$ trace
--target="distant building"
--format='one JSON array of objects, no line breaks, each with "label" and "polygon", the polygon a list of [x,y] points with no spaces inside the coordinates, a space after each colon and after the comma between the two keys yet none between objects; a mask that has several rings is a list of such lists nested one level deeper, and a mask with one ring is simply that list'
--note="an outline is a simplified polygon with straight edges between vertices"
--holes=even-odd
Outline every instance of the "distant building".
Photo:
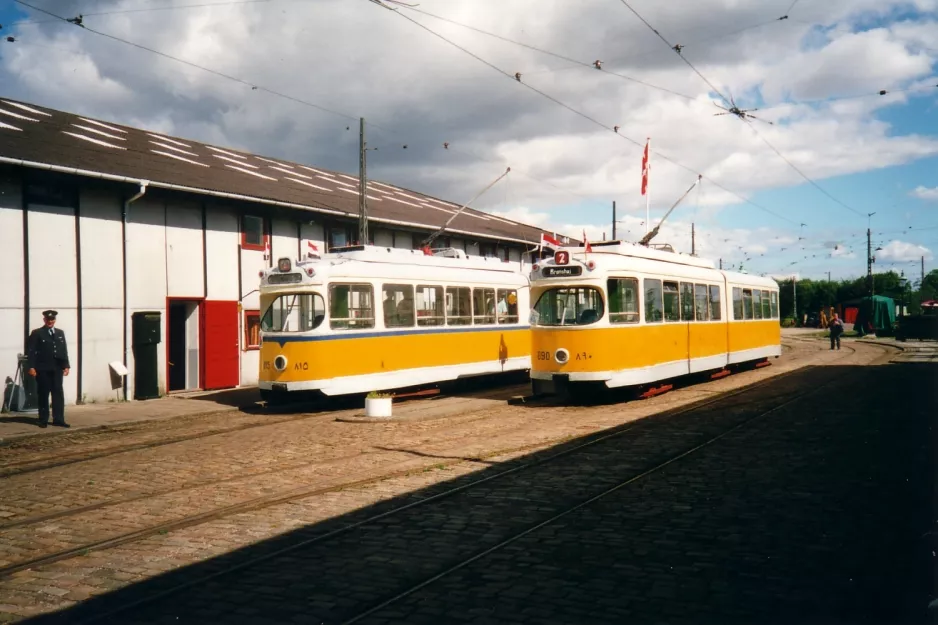
[{"label": "distant building", "polygon": [[[66,403],[134,397],[132,314],[143,310],[159,313],[158,379],[160,392],[247,386],[257,383],[259,318],[258,273],[281,257],[302,258],[314,247],[320,252],[357,241],[358,177],[277,159],[263,157],[0,98],[0,376],[13,377],[29,331],[42,323],[40,310],[58,309],[58,326],[66,332],[73,372],[65,381]],[[414,249],[453,214],[460,206],[378,181],[368,182],[370,244]],[[433,247],[458,247],[471,255],[494,256],[517,263],[540,242],[542,230],[467,208]],[[130,373],[122,391],[108,363],[123,362]]]}]

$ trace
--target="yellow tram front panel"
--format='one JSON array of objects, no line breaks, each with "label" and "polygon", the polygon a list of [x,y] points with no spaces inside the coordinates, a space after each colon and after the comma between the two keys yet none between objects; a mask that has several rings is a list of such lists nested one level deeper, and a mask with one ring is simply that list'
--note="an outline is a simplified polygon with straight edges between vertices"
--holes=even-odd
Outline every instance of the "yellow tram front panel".
[{"label": "yellow tram front panel", "polygon": [[[649,325],[623,325],[611,327],[552,328],[539,327],[532,330],[532,370],[548,373],[588,373],[611,372],[652,366],[684,360],[702,358],[724,354],[727,346],[727,327],[725,323],[686,323],[681,322]],[[556,352],[561,348],[569,351],[569,360],[565,363],[557,363]]]},{"label": "yellow tram front panel", "polygon": [[[304,382],[354,376],[369,375],[431,367],[440,367],[530,357],[531,349],[530,330],[525,326],[507,325],[503,327],[465,327],[437,328],[398,332],[354,332],[306,336],[265,336],[261,347],[259,379],[263,382]],[[275,359],[282,355],[286,358],[285,368],[280,372],[275,365]]]}]

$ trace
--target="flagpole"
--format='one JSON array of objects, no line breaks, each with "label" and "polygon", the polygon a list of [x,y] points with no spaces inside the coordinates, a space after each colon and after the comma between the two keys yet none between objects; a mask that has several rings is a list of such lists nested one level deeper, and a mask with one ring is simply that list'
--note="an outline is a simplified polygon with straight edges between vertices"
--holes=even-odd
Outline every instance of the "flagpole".
[{"label": "flagpole", "polygon": [[[650,230],[650,185],[646,185],[646,218],[645,223],[647,235]],[[650,181],[650,158],[651,154],[650,147],[650,137],[647,140],[647,146],[648,158],[646,179]]]}]

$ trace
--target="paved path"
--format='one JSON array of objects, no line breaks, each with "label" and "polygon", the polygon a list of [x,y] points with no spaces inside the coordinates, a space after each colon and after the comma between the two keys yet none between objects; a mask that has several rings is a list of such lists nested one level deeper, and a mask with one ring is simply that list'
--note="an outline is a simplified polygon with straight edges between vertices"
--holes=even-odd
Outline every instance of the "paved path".
[{"label": "paved path", "polygon": [[[481,470],[457,472],[449,479],[402,477],[381,486],[392,497],[371,496],[372,501],[336,516],[333,505],[347,493],[314,500],[312,509],[297,504],[262,511],[246,526],[236,518],[222,519],[217,529],[230,534],[256,528],[243,547],[128,585],[158,550],[188,551],[202,541],[223,540],[223,534],[184,530],[126,547],[137,556],[137,568],[105,552],[0,580],[7,601],[25,595],[13,591],[17,583],[52,596],[77,584],[98,584],[116,589],[49,618],[50,622],[74,622],[94,616],[113,623],[377,623],[840,622],[925,622],[925,607],[933,595],[934,556],[927,535],[938,528],[933,517],[936,415],[935,366],[927,362],[870,363],[850,346],[840,354],[825,352],[818,364],[695,409],[627,421],[535,454],[509,457]],[[577,422],[579,412],[610,420],[629,405],[544,411],[549,418]],[[286,513],[294,526],[259,540],[258,527]],[[457,441],[479,425],[444,421]],[[549,428],[538,411],[526,409],[535,428]],[[109,617],[107,611],[143,600],[150,602]],[[417,435],[429,441],[444,435],[445,427]],[[523,414],[506,406],[503,419]],[[159,592],[175,588],[174,594],[160,599]]]}]

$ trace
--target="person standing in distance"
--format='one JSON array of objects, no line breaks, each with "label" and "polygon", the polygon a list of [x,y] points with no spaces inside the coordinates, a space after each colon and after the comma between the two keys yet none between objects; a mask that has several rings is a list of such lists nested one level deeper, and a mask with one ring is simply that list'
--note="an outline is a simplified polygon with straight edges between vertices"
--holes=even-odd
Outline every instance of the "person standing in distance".
[{"label": "person standing in distance", "polygon": [[51,392],[53,425],[66,428],[71,427],[65,422],[64,412],[63,376],[68,376],[70,368],[64,331],[54,328],[57,314],[56,310],[47,310],[42,312],[44,319],[44,326],[32,331],[27,344],[28,374],[36,378],[38,390],[38,401],[39,427],[46,428],[49,417],[49,397]]}]

